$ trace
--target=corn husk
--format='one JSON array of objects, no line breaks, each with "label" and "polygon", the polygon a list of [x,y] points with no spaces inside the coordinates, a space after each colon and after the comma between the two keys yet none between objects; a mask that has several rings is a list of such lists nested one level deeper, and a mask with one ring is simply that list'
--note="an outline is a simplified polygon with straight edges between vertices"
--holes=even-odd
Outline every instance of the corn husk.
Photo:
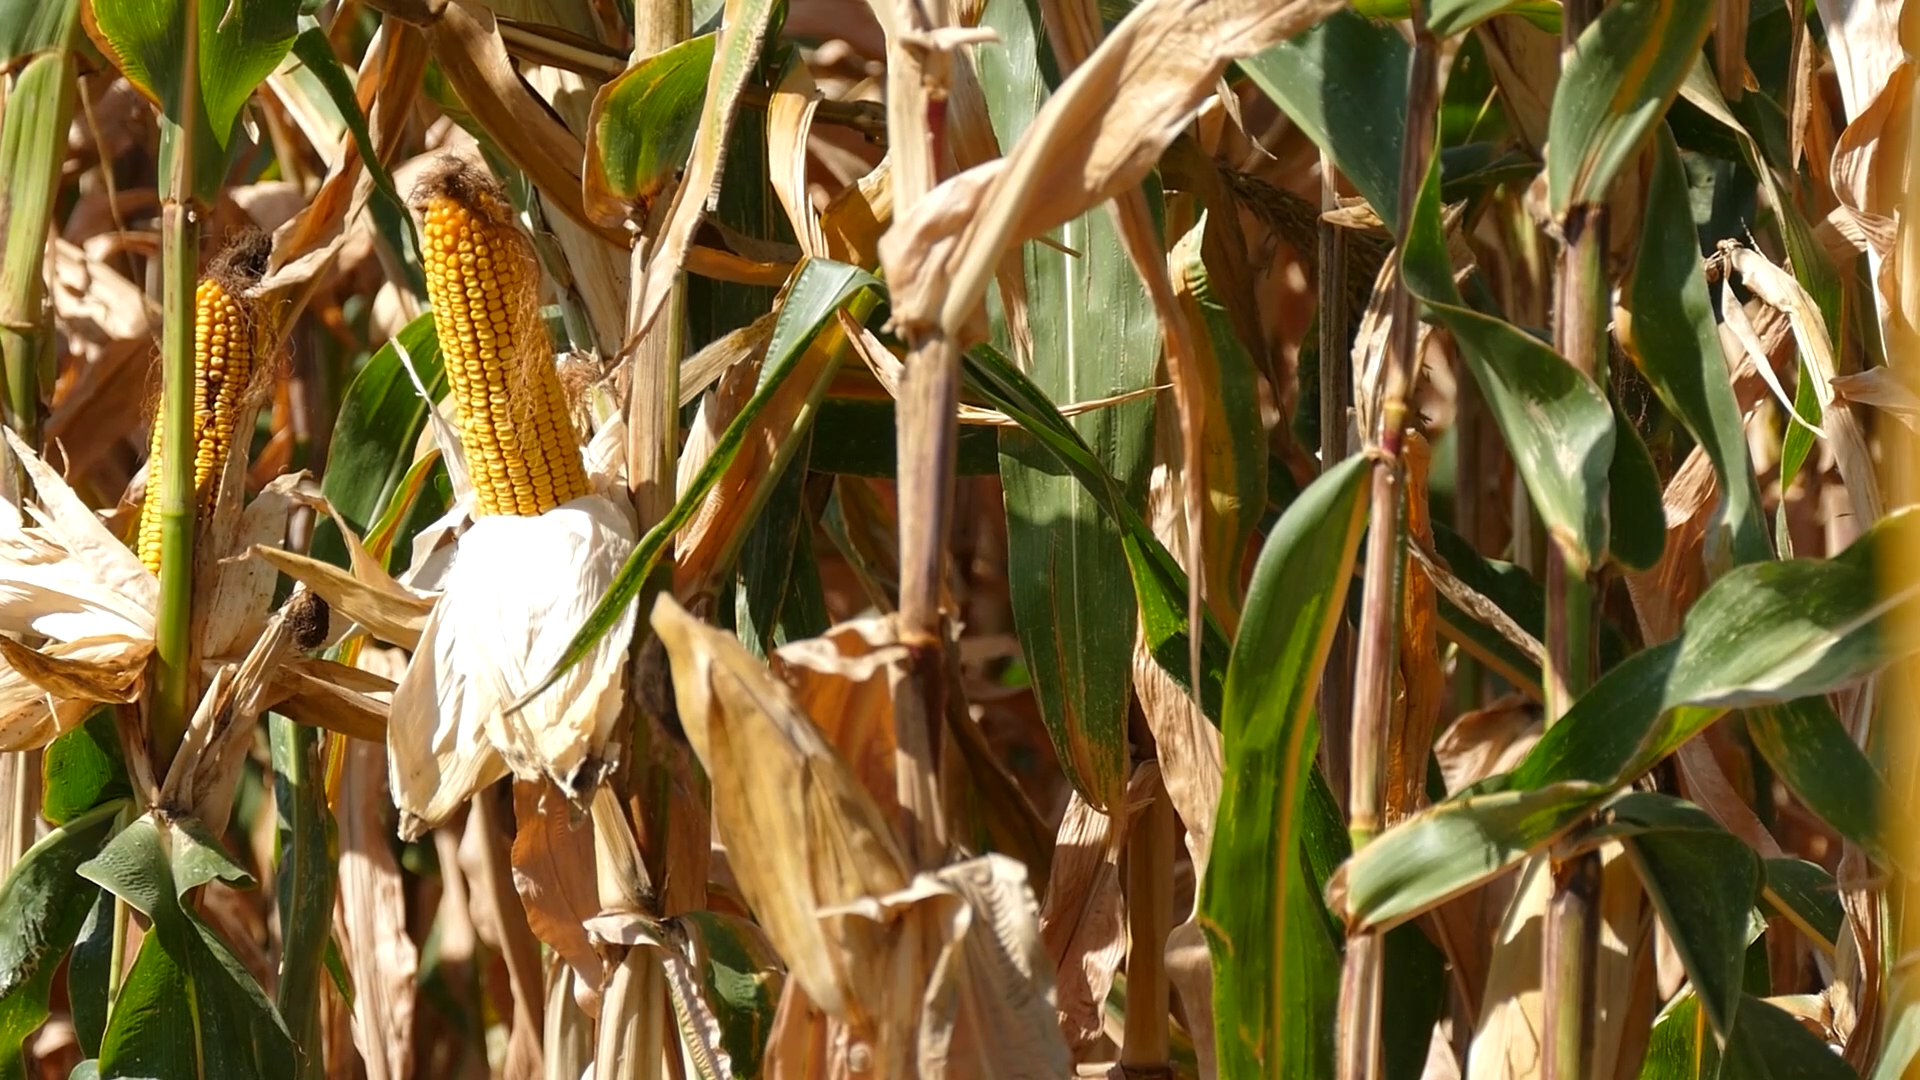
[{"label": "corn husk", "polygon": [[[728,633],[704,625],[663,594],[651,618],[671,660],[681,723],[713,782],[714,821],[741,892],[788,967],[790,996],[776,1025],[774,1061],[864,1043],[875,1075],[935,1077],[1060,1077],[1071,1070],[1055,1017],[1051,962],[1040,942],[1037,910],[1022,863],[992,855],[916,875],[885,815],[787,688]],[[793,995],[797,992],[831,1021],[822,1027]]]},{"label": "corn husk", "polygon": [[589,792],[609,763],[604,756],[619,715],[623,668],[632,630],[631,610],[581,662],[517,713],[506,714],[505,707],[558,663],[570,638],[608,589],[634,541],[633,521],[623,507],[592,494],[535,517],[484,516],[466,531],[406,673],[395,690],[388,731],[391,785],[405,835],[416,835],[442,821],[478,789],[510,773],[525,781],[548,779],[577,799]]}]

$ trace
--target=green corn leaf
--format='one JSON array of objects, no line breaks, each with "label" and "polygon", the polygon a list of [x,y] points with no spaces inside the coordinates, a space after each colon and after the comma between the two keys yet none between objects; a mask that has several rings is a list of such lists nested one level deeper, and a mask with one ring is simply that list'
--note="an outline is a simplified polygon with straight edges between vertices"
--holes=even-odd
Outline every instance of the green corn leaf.
[{"label": "green corn leaf", "polygon": [[1684,423],[1713,464],[1721,497],[1716,520],[1729,532],[1731,552],[1736,563],[1760,561],[1772,555],[1761,512],[1759,489],[1751,468],[1740,411],[1729,382],[1692,219],[1688,181],[1672,136],[1663,127],[1655,138],[1653,174],[1647,196],[1637,259],[1625,293],[1631,317],[1631,333],[1623,335],[1628,351],[1666,407]]},{"label": "green corn leaf", "polygon": [[[276,68],[295,42],[299,0],[253,0],[227,3],[216,0],[119,0],[94,5],[96,40],[134,86],[158,104],[165,118],[191,138],[194,169],[191,184],[195,195],[208,202],[218,195],[231,138],[242,107],[262,80]],[[186,152],[186,147],[173,146],[171,153]]]},{"label": "green corn leaf", "polygon": [[1661,480],[1646,445],[1630,419],[1615,400],[1613,407],[1615,441],[1613,458],[1608,473],[1609,552],[1620,565],[1635,570],[1650,570],[1659,560],[1665,547],[1666,529]]},{"label": "green corn leaf", "polygon": [[785,976],[781,961],[760,929],[745,920],[715,912],[690,912],[677,918],[693,944],[705,999],[721,1028],[721,1048],[727,1052],[736,1076],[760,1076],[764,1050],[771,1034]]},{"label": "green corn leaf", "polygon": [[1881,636],[1882,620],[1912,597],[1881,597],[1875,558],[1919,525],[1911,514],[1896,514],[1882,521],[1847,550],[1831,559],[1752,564],[1732,571],[1711,587],[1689,611],[1679,638],[1641,652],[1600,679],[1542,739],[1510,777],[1514,787],[1537,788],[1565,780],[1584,780],[1612,786],[1629,781],[1731,708],[1778,703],[1835,689],[1870,674],[1906,648]]},{"label": "green corn leaf", "polygon": [[1721,1054],[1720,1077],[1737,1077],[1743,1080],[1858,1080],[1852,1067],[1793,1016],[1765,1000],[1748,994],[1743,997],[1739,1012],[1740,1020]]},{"label": "green corn leaf", "polygon": [[1412,816],[1379,835],[1341,868],[1329,889],[1334,908],[1354,931],[1392,926],[1482,884],[1565,834],[1607,800],[1609,789],[1576,779],[1526,791],[1468,792]]},{"label": "green corn leaf", "polygon": [[55,739],[46,749],[42,764],[43,784],[42,813],[51,823],[62,824],[108,802],[132,797],[132,789],[110,706],[94,710],[81,725]]},{"label": "green corn leaf", "polygon": [[1560,33],[1561,5],[1553,0],[1433,0],[1428,13],[1428,28],[1438,36],[1446,37],[1464,33],[1479,23],[1500,14],[1520,15],[1549,33]]},{"label": "green corn leaf", "polygon": [[[1131,766],[1126,741],[1137,611],[1120,526],[1038,440],[1017,429],[1000,437],[1001,475],[1007,521],[1007,571],[1010,604],[1037,703],[1065,774],[1091,805],[1106,810],[1122,798]],[[1125,250],[1112,214],[1100,206],[1060,226],[1052,238],[1074,254],[1037,243],[1023,246],[1022,257],[1032,350],[1030,379],[1051,401],[1085,401],[1152,386],[1163,346],[1152,303]],[[1022,0],[988,0],[981,24],[999,34],[1000,46],[979,51],[980,83],[1001,146],[1015,145],[1057,83],[1039,5]],[[1135,508],[1143,505],[1153,439],[1153,402],[1141,399],[1069,420],[1117,485],[1120,498]]]},{"label": "green corn leaf", "polygon": [[[418,392],[395,343],[404,350],[427,393],[437,399],[447,392],[443,361],[431,311],[418,316],[372,356],[349,385],[337,414],[322,481],[323,494],[351,527],[364,537],[392,504],[414,464],[414,454],[431,405]],[[313,555],[344,567],[348,561],[346,546],[329,518],[317,523],[309,549]],[[394,545],[403,558],[406,554],[404,542]]]},{"label": "green corn leaf", "polygon": [[639,207],[638,220],[645,221],[653,203],[686,165],[698,131],[717,34],[705,34],[674,45],[628,69],[596,91],[590,116],[585,178],[589,211],[598,216],[624,218],[632,207]]},{"label": "green corn leaf", "polygon": [[1455,285],[1440,217],[1438,168],[1431,165],[1419,196],[1406,244],[1403,271],[1408,288],[1426,307],[1429,314],[1451,332],[1486,399],[1542,520],[1575,566],[1593,566],[1606,551],[1608,474],[1616,450],[1612,407],[1602,390],[1543,342],[1511,324],[1465,306]]},{"label": "green corn leaf", "polygon": [[1311,709],[1351,579],[1358,543],[1366,521],[1370,461],[1357,455],[1330,468],[1300,495],[1269,534],[1257,565],[1228,670],[1223,718],[1224,779],[1215,832],[1198,908],[1213,959],[1216,1046],[1225,1075],[1289,1077],[1333,1076],[1332,1034],[1339,979],[1338,954],[1301,846],[1307,791],[1319,734]]},{"label": "green corn leaf", "polygon": [[77,868],[101,851],[124,804],[115,802],[98,807],[53,830],[24,854],[0,888],[0,1079],[28,1077],[23,1042],[46,1020],[54,975],[81,930],[98,890],[76,874]]},{"label": "green corn leaf", "polygon": [[277,1078],[297,1072],[299,1052],[275,1007],[217,934],[198,918],[186,894],[216,879],[246,885],[252,881],[197,823],[188,818],[161,823],[151,814],[128,825],[97,856],[79,868],[79,874],[125,900],[151,920],[151,930],[121,988],[100,1045],[99,1068],[102,1077],[151,1077],[155,1080],[193,1080],[216,1076],[238,1080]]},{"label": "green corn leaf", "polygon": [[1642,830],[1624,838],[1625,845],[1715,1030],[1724,1038],[1735,1026],[1736,1011],[1741,1003],[1741,978],[1746,958],[1748,915],[1758,897],[1760,860],[1744,842],[1724,830],[1704,811],[1680,800],[1651,793],[1632,793],[1616,801],[1610,808],[1616,819],[1638,825]]},{"label": "green corn leaf", "polygon": [[1397,233],[1399,175],[1402,137],[1407,125],[1407,94],[1410,48],[1398,30],[1343,8],[1309,31],[1238,62],[1241,69],[1318,146],[1325,150],[1390,230]]},{"label": "green corn leaf", "polygon": [[1774,913],[1789,920],[1821,948],[1830,953],[1835,949],[1845,928],[1846,914],[1840,900],[1837,882],[1825,869],[1813,863],[1795,858],[1765,859],[1763,896]]},{"label": "green corn leaf", "polygon": [[[1153,657],[1179,685],[1190,691],[1186,607],[1187,576],[1129,502],[1082,437],[1038,388],[992,347],[980,346],[968,352],[963,371],[967,392],[983,398],[1047,447],[1108,515],[1119,523],[1139,610],[1140,624]],[[1229,644],[1209,614],[1203,620],[1203,684],[1198,698],[1206,715],[1218,721]]]},{"label": "green corn leaf", "polygon": [[1889,1025],[1878,1063],[1872,1075],[1872,1080],[1899,1080],[1908,1073],[1913,1062],[1920,1057],[1920,998],[1914,997],[1912,979],[1902,979],[1887,996],[1895,1004],[1897,1018]]},{"label": "green corn leaf", "polygon": [[[327,801],[321,732],[276,715],[268,718],[280,862],[275,888],[282,942],[275,1002],[297,1045],[316,1049],[319,1045],[320,1004],[325,952],[331,933],[338,871],[333,819]],[[319,1078],[323,1064],[318,1054],[310,1054],[304,1060],[302,1077]]]},{"label": "green corn leaf", "polygon": [[[551,672],[508,707],[512,713],[553,684],[562,674],[578,662],[617,621],[625,608],[634,601],[677,532],[694,518],[708,493],[730,465],[754,423],[798,364],[808,345],[842,307],[852,306],[859,318],[869,314],[881,285],[871,274],[847,264],[817,258],[805,260],[794,272],[768,345],[755,392],[722,433],[709,456],[666,517],[642,536],[614,579],[610,589],[586,619]],[[812,392],[816,402],[832,375],[832,365]],[[810,409],[802,412],[800,423],[811,421]]]},{"label": "green corn leaf", "polygon": [[70,47],[81,0],[49,0],[45,2],[0,5],[0,58],[11,68],[30,55],[45,50]]},{"label": "green corn leaf", "polygon": [[1574,205],[1604,202],[1609,185],[1652,130],[1697,62],[1713,21],[1713,5],[1693,0],[1619,0],[1605,7],[1581,35],[1566,63],[1551,109],[1546,157],[1549,207],[1558,219]]},{"label": "green corn leaf", "polygon": [[1877,858],[1888,858],[1891,853],[1883,835],[1882,808],[1894,805],[1876,768],[1839,721],[1826,697],[1810,697],[1748,710],[1745,715],[1748,735],[1779,780],[1805,805],[1839,833]]}]

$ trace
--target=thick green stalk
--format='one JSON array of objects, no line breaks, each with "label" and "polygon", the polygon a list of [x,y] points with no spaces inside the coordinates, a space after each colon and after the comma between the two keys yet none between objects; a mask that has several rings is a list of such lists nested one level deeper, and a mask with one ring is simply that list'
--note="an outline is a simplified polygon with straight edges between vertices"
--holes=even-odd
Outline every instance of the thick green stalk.
[{"label": "thick green stalk", "polygon": [[302,1057],[295,1074],[300,1080],[317,1080],[325,1074],[320,1042],[319,1007],[325,952],[331,929],[337,873],[329,841],[332,825],[325,794],[320,731],[274,714],[269,723],[279,835],[279,869],[276,889],[283,943],[275,1002]]},{"label": "thick green stalk", "polygon": [[40,419],[40,374],[53,342],[50,313],[45,305],[44,266],[47,237],[59,188],[68,128],[74,108],[76,88],[73,53],[59,46],[33,59],[19,75],[6,101],[5,118],[0,124],[0,203],[6,206],[4,263],[0,265],[0,347],[6,383],[6,422],[30,444],[38,446]]},{"label": "thick green stalk", "polygon": [[[191,128],[162,119],[161,124],[172,150],[171,186],[162,210],[163,307],[162,476],[149,478],[150,492],[158,482],[162,543],[159,608],[155,632],[156,683],[149,713],[149,746],[158,774],[163,774],[182,738],[190,711],[192,573],[195,514],[194,485],[194,297],[200,226],[192,205],[193,141]],[[197,105],[182,112],[192,116]]]}]

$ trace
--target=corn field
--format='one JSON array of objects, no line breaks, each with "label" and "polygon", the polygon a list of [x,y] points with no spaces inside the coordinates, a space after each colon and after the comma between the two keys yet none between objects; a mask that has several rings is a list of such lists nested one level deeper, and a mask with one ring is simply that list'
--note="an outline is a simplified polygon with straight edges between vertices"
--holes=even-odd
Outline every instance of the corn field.
[{"label": "corn field", "polygon": [[973,1080],[1892,1080],[1920,1073],[1920,891],[1920,724],[1920,202],[1920,15],[1887,0],[0,0],[0,1080]]}]

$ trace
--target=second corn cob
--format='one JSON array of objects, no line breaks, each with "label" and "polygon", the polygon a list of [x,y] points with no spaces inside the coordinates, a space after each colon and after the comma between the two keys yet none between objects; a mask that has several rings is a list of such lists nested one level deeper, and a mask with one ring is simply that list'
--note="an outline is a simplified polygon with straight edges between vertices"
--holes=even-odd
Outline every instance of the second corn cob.
[{"label": "second corn cob", "polygon": [[424,218],[423,252],[428,289],[448,381],[456,401],[466,462],[475,490],[475,514],[539,515],[590,492],[564,392],[551,358],[541,320],[531,243],[513,222],[510,208],[492,181],[472,166],[459,166],[427,185],[418,203]]},{"label": "second corn cob", "polygon": [[[211,507],[220,476],[235,441],[237,427],[265,347],[264,326],[256,319],[246,292],[262,275],[268,240],[264,234],[248,234],[221,253],[197,288],[195,297],[194,488],[202,512]],[[157,575],[160,562],[160,509],[157,484],[162,462],[162,426],[156,417],[152,427],[148,472],[149,484],[139,519],[136,549],[143,564]]]}]

